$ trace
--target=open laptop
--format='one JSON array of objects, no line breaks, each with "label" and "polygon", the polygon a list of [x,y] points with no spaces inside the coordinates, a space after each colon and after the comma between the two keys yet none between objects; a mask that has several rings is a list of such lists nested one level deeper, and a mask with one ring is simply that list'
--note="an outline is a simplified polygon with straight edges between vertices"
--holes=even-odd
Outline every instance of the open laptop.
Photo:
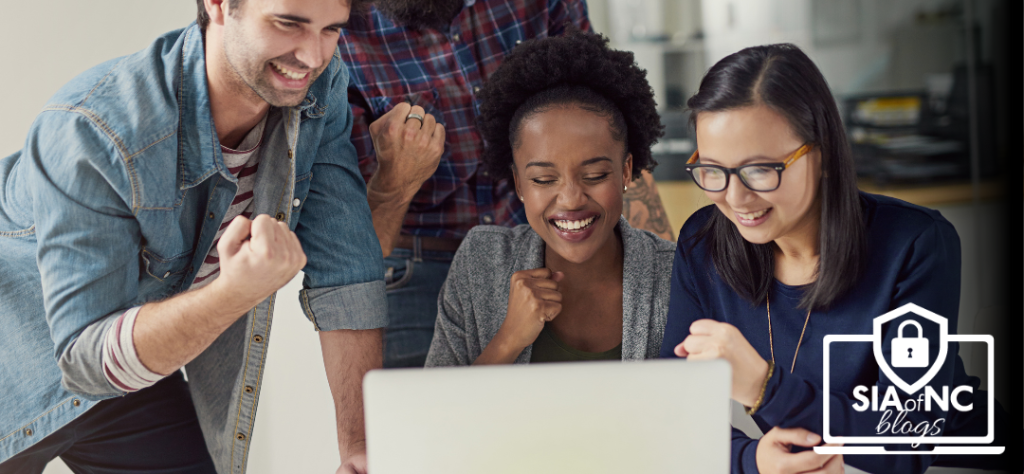
[{"label": "open laptop", "polygon": [[731,367],[724,361],[653,360],[641,362],[595,362],[476,367],[377,370],[369,372],[363,381],[369,470],[374,474],[424,474],[585,473],[589,474],[698,473],[725,473],[729,472]]}]

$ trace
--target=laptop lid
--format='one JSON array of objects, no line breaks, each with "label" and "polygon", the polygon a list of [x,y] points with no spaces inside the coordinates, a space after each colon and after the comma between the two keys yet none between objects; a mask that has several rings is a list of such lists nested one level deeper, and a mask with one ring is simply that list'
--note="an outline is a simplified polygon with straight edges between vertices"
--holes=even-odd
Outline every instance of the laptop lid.
[{"label": "laptop lid", "polygon": [[477,367],[375,370],[363,380],[369,471],[375,474],[587,473],[598,474],[690,472],[729,473],[731,369],[726,361],[653,360],[641,362],[596,362]]}]

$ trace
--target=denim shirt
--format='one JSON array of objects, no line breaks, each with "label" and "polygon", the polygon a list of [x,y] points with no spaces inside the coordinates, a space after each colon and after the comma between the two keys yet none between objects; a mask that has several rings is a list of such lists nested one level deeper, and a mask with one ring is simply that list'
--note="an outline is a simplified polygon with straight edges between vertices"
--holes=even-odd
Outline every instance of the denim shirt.
[{"label": "denim shirt", "polygon": [[[196,24],[164,35],[143,51],[98,65],[69,82],[48,103],[33,124],[22,150],[0,161],[0,381],[0,463],[51,434],[104,399],[124,395],[103,377],[100,349],[104,332],[124,310],[187,290],[205,258],[236,191],[236,178],[225,168],[210,111],[202,34]],[[348,76],[337,51],[300,106],[270,109],[264,139],[263,158],[256,177],[255,210],[286,222],[297,234],[308,257],[300,299],[302,308],[316,330],[371,329],[386,326],[386,305],[383,263],[350,135],[352,115],[346,96]],[[185,368],[203,434],[219,473],[244,473],[270,331],[274,294],[236,322]]]}]

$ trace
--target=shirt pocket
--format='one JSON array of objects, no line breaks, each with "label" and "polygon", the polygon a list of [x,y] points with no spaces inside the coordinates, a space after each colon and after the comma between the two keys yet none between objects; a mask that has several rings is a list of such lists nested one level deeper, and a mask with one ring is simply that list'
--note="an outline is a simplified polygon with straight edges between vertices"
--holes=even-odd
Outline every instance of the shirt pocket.
[{"label": "shirt pocket", "polygon": [[192,259],[192,253],[188,252],[172,257],[164,257],[144,247],[141,253],[141,263],[142,269],[139,286],[139,297],[146,302],[166,297],[181,291],[184,278],[189,270],[189,265]]}]

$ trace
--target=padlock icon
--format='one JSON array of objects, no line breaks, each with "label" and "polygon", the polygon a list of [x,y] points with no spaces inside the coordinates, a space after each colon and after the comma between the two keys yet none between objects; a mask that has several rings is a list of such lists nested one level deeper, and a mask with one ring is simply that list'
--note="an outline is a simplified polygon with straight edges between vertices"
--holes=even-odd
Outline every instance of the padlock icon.
[{"label": "padlock icon", "polygon": [[[891,341],[891,348],[892,356],[891,363],[892,367],[927,367],[929,364],[929,341],[923,335],[923,328],[919,323],[913,320],[905,320],[898,328],[898,337]],[[909,324],[916,326],[918,333],[917,338],[906,338],[903,336],[904,328]]]}]

